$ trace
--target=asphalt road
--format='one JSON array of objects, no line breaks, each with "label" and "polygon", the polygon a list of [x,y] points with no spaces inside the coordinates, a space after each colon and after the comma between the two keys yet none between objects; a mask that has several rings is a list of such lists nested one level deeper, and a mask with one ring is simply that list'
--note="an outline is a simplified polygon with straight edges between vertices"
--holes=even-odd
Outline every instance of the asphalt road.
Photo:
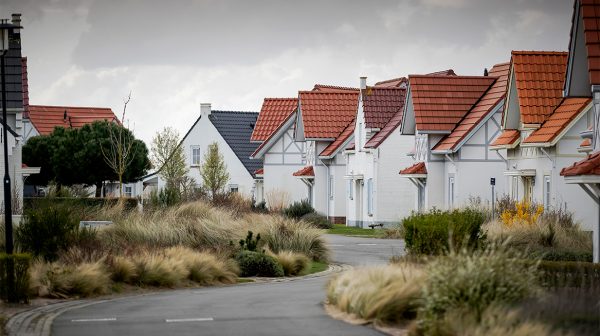
[{"label": "asphalt road", "polygon": [[[321,303],[325,297],[325,287],[328,277],[317,277],[274,283],[248,284],[233,286],[178,290],[115,300],[96,304],[64,313],[55,319],[52,328],[52,335],[83,335],[87,336],[100,335],[141,335],[145,336],[164,335],[345,335],[380,335],[380,333],[368,327],[350,325],[330,318],[325,313]],[[333,254],[333,261],[355,266],[386,263],[389,257],[400,253],[404,242],[397,240],[384,240],[368,238],[359,238],[327,235]]]}]

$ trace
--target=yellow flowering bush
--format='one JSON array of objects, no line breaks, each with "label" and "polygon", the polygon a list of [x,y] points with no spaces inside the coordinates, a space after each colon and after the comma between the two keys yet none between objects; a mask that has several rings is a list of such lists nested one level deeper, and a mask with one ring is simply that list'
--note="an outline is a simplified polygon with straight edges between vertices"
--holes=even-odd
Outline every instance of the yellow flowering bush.
[{"label": "yellow flowering bush", "polygon": [[507,209],[503,211],[500,217],[502,222],[505,226],[510,227],[517,225],[531,225],[535,224],[544,211],[544,207],[540,204],[531,203],[524,200],[516,202],[514,209]]}]

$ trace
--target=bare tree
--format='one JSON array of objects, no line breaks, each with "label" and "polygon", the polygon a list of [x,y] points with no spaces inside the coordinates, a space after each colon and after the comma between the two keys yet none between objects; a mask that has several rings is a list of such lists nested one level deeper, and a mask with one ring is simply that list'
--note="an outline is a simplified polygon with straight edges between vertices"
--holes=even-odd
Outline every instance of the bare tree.
[{"label": "bare tree", "polygon": [[135,157],[132,152],[134,140],[130,135],[129,129],[126,128],[124,124],[127,106],[131,99],[131,91],[125,99],[121,121],[122,124],[117,127],[109,127],[109,148],[107,149],[100,147],[106,163],[115,173],[119,179],[119,197],[122,197],[123,193],[122,191],[123,177],[128,167],[132,162]]},{"label": "bare tree", "polygon": [[214,201],[220,191],[221,192],[229,180],[229,174],[223,156],[219,150],[218,142],[214,142],[208,145],[208,150],[205,154],[203,163],[200,169],[200,174],[202,178],[205,189],[206,188],[211,192],[211,196]]},{"label": "bare tree", "polygon": [[155,168],[159,169],[158,173],[166,182],[168,187],[175,187],[179,189],[179,185],[184,179],[187,176],[188,172],[184,150],[180,143],[179,133],[173,128],[169,127],[165,127],[162,131],[158,132],[152,140],[151,153],[151,159]]}]

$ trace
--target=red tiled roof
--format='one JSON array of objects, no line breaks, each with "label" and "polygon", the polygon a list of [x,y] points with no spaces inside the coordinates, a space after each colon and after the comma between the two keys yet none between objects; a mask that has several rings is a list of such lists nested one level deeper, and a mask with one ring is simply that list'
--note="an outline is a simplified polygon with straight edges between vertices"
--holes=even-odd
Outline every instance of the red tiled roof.
[{"label": "red tiled roof", "polygon": [[365,128],[377,128],[382,129],[388,122],[398,111],[403,109],[405,100],[406,92],[406,88],[376,87],[367,87],[363,92],[363,109],[365,120]]},{"label": "red tiled roof", "polygon": [[364,146],[366,148],[375,148],[379,147],[391,133],[401,124],[403,115],[403,109],[399,109],[395,114],[382,129],[373,136],[369,140]]},{"label": "red tiled roof", "polygon": [[298,103],[298,98],[265,98],[255,126],[251,137],[251,141],[263,141],[269,137],[288,116],[296,110]]},{"label": "red tiled roof", "polygon": [[293,173],[293,176],[301,177],[310,176],[314,177],[314,171],[313,166],[307,166]]},{"label": "red tiled roof", "polygon": [[304,135],[306,139],[323,138],[335,139],[355,117],[357,111],[359,91],[339,90],[334,92],[326,91],[300,91],[299,95],[301,115],[304,128]]},{"label": "red tiled roof", "polygon": [[600,152],[597,152],[578,162],[577,162],[570,166],[563,168],[560,173],[561,176],[570,176],[593,175],[600,175]]},{"label": "red tiled roof", "polygon": [[286,122],[288,122],[294,113],[295,112],[293,112],[284,119],[276,128],[256,149],[249,157],[253,158],[268,144],[270,140],[274,138],[276,133],[283,127]]},{"label": "red tiled roof", "polygon": [[28,109],[29,111],[29,100],[28,79],[28,74],[27,57],[22,57],[21,59],[22,73],[22,86],[23,98],[24,118],[29,118]]},{"label": "red tiled roof", "polygon": [[402,83],[407,84],[408,80],[406,77],[398,77],[400,78],[396,78],[378,82],[374,85],[377,87],[388,88],[396,88],[401,87]]},{"label": "red tiled roof", "polygon": [[[591,85],[596,85],[600,84],[600,1],[596,0],[581,0],[581,9],[583,21],[585,43],[586,45],[588,61],[589,79]],[[576,27],[571,28],[576,30]]]},{"label": "red tiled roof", "polygon": [[492,86],[486,93],[467,114],[464,118],[451,133],[440,141],[432,150],[453,150],[488,114],[492,112],[495,107],[505,98],[509,69],[509,63],[501,63],[493,66],[489,72],[489,76],[497,78],[496,82]]},{"label": "red tiled roof", "polygon": [[[46,135],[51,134],[55,127],[74,128],[80,128],[84,125],[93,123],[95,121],[109,121],[118,120],[110,108],[78,107],[52,106],[29,105],[29,117],[31,122],[40,135]],[[64,118],[66,111],[67,119]]]},{"label": "red tiled roof", "polygon": [[525,124],[541,124],[551,114],[553,110],[561,101],[564,82],[566,73],[568,57],[568,52],[520,51],[513,51],[511,60],[512,70],[515,77],[516,87],[521,117],[521,122]]},{"label": "red tiled roof", "polygon": [[431,73],[430,73],[426,75],[433,76],[456,76],[456,74],[453,69],[446,69],[448,70],[444,70]]},{"label": "red tiled roof", "polygon": [[346,87],[329,85],[317,84],[316,83],[312,91],[327,92],[348,91],[359,91],[359,89],[358,88]]},{"label": "red tiled roof", "polygon": [[545,143],[552,142],[567,126],[573,120],[577,117],[590,102],[592,98],[584,98],[566,97],[542,125],[523,140],[523,143]]},{"label": "red tiled roof", "polygon": [[477,102],[496,80],[496,78],[487,76],[442,76],[420,75],[410,75],[409,81],[416,124],[416,128],[421,131],[452,131],[456,126],[473,106]]},{"label": "red tiled roof", "polygon": [[400,171],[399,174],[402,175],[423,175],[427,174],[427,171],[426,166],[424,162],[418,162],[411,166]]},{"label": "red tiled roof", "polygon": [[344,143],[353,135],[355,126],[355,121],[353,120],[342,132],[339,136],[324,149],[318,156],[328,157],[333,155],[340,147]]},{"label": "red tiled roof", "polygon": [[519,130],[511,129],[505,129],[500,135],[499,137],[495,139],[493,143],[491,145],[492,147],[499,146],[511,146],[515,144],[520,138],[520,132]]},{"label": "red tiled roof", "polygon": [[592,140],[587,138],[585,139],[581,142],[579,146],[582,147],[590,147],[592,143],[591,141]]}]

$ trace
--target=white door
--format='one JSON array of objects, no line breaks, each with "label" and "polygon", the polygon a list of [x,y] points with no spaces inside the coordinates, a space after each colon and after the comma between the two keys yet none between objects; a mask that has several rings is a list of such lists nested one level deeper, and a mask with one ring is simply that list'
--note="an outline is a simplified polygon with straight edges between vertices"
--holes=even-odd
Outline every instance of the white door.
[{"label": "white door", "polygon": [[354,183],[356,183],[355,188],[355,217],[357,222],[361,227],[362,225],[363,219],[362,215],[363,211],[363,189],[362,180],[358,180]]}]

